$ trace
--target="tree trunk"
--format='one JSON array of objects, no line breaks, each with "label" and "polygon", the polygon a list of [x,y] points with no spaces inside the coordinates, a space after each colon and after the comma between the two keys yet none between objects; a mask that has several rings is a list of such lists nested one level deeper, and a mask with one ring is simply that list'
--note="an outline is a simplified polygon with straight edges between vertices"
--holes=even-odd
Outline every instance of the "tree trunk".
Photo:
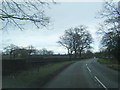
[{"label": "tree trunk", "polygon": [[79,52],[79,58],[81,58],[81,49]]},{"label": "tree trunk", "polygon": [[67,48],[68,52],[69,60],[71,60],[70,50],[71,49]]},{"label": "tree trunk", "polygon": [[75,48],[75,60],[77,56],[77,50]]},{"label": "tree trunk", "polygon": [[67,48],[68,52],[68,56],[70,53],[69,48]]}]

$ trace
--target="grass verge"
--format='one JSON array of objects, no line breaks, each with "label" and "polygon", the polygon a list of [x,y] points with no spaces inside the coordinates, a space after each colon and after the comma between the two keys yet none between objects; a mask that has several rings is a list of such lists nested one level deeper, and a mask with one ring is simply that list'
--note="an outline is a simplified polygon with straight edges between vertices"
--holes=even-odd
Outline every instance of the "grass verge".
[{"label": "grass verge", "polygon": [[29,88],[31,85],[31,87],[35,87],[35,84],[36,86],[38,82],[40,87],[42,85],[46,82],[57,73],[63,69],[67,66],[75,62],[73,61],[66,61],[64,62],[60,62],[52,63],[36,68],[30,70],[24,71],[14,76],[11,76],[3,77],[2,84],[3,84],[3,88]]},{"label": "grass verge", "polygon": [[115,70],[120,71],[120,66],[116,60],[108,60],[102,59],[98,59],[98,62],[102,64],[104,64],[109,67]]}]

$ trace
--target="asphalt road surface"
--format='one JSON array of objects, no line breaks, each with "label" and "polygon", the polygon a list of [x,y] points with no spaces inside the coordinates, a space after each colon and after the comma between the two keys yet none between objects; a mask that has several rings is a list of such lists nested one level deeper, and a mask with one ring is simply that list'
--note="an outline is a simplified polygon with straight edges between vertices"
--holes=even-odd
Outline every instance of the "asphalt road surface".
[{"label": "asphalt road surface", "polygon": [[118,88],[119,84],[118,83],[118,72],[109,68],[104,65],[98,63],[97,60],[98,59],[88,59],[90,60],[79,61],[71,65],[64,70],[44,86],[44,88],[103,88],[107,90],[109,90],[109,88]]}]

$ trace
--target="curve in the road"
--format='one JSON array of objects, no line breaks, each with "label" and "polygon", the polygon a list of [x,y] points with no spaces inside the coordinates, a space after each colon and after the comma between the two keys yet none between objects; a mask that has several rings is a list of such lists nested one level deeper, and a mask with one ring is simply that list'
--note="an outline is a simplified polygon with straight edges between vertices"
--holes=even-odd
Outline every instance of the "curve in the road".
[{"label": "curve in the road", "polygon": [[[118,88],[118,84],[116,76],[117,78],[118,76],[117,71],[111,70],[103,65],[101,65],[97,62],[98,61],[94,59],[91,59],[87,60],[79,61],[71,65],[67,68],[64,70],[51,81],[44,86],[44,88],[103,88],[107,90],[109,88]],[[110,80],[111,80],[113,81],[110,82]],[[108,75],[109,73],[109,77]],[[108,80],[109,79],[109,82]]]}]

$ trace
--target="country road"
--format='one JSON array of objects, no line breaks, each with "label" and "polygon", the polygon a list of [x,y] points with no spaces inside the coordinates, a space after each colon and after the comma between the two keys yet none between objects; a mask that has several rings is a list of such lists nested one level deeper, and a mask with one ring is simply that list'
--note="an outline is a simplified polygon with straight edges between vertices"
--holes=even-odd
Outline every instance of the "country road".
[{"label": "country road", "polygon": [[87,60],[79,61],[71,65],[64,70],[49,82],[45,85],[44,86],[43,88],[103,88],[107,90],[110,88],[118,88],[119,84],[118,86],[118,72],[109,68],[104,65],[98,63],[97,60],[98,59],[91,59]]}]

